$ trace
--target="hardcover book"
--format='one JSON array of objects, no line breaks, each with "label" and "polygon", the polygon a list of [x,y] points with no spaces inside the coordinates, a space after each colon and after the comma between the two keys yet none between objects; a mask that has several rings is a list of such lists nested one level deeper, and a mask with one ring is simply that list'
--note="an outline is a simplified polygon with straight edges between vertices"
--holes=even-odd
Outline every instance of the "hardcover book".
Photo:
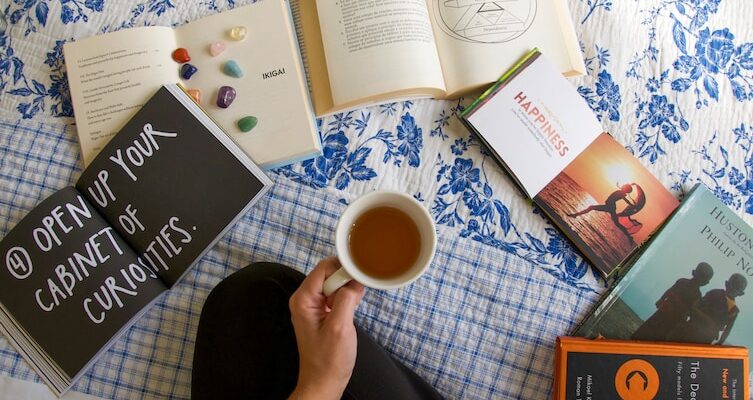
[{"label": "hardcover book", "polygon": [[[314,119],[301,58],[288,4],[285,0],[266,0],[200,19],[175,28],[159,26],[132,28],[65,43],[64,50],[67,72],[84,166],[88,165],[107,143],[161,85],[178,82],[188,89],[200,90],[200,104],[225,132],[262,168],[268,169],[321,155],[321,145]],[[197,71],[187,79],[179,73],[182,66],[171,57],[176,48],[184,48]],[[234,87],[236,96],[228,108],[216,104],[221,86]],[[237,123],[246,116],[256,116],[258,123],[250,132],[242,132]],[[222,71],[231,60],[239,66],[242,77],[229,76]],[[248,30],[243,40],[235,40],[228,34],[233,27],[243,27]],[[210,46],[219,42],[224,51],[210,50]]]},{"label": "hardcover book", "polygon": [[753,346],[753,296],[748,289],[748,283],[753,277],[753,229],[702,185],[697,184],[663,228],[656,235],[622,277],[574,332],[575,336],[625,339]]},{"label": "hardcover book", "polygon": [[416,0],[376,2],[369,0],[290,0],[316,114],[322,115],[360,106],[410,97],[454,98],[495,82],[501,71],[535,46],[542,48],[554,61],[557,70],[569,76],[584,74],[585,67],[566,0],[508,0],[495,2],[479,0]]},{"label": "hardcover book", "polygon": [[0,270],[0,327],[7,338],[58,395],[66,391],[87,369],[159,296],[176,284],[187,270],[213,246],[217,239],[269,189],[271,181],[197,105],[177,85],[168,85],[159,90],[102,150],[73,186],[61,189],[44,200],[14,227],[0,242],[0,254],[5,265]]},{"label": "hardcover book", "polygon": [[554,400],[639,399],[688,399],[748,399],[748,377],[749,365],[747,349],[740,347],[719,347],[715,346],[609,340],[592,340],[568,337],[558,337],[555,352],[555,372],[553,396]]},{"label": "hardcover book", "polygon": [[634,156],[602,129],[598,120],[585,101],[555,67],[544,58],[538,50],[533,50],[521,60],[494,85],[460,115],[461,120],[487,147],[525,194],[534,201],[599,271],[608,276],[637,250],[678,205],[677,200]]}]

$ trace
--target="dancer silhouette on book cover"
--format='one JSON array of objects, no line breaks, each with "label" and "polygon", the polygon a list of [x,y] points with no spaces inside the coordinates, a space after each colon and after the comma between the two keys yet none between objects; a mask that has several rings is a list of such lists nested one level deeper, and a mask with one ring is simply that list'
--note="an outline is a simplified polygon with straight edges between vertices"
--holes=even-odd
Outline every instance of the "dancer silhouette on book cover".
[{"label": "dancer silhouette on book cover", "polygon": [[707,285],[713,276],[713,269],[707,262],[700,262],[692,272],[692,278],[680,278],[668,289],[664,293],[655,304],[657,309],[630,337],[634,340],[649,340],[664,341],[669,333],[676,327],[686,321],[690,314],[692,308],[701,298],[700,287]]},{"label": "dancer silhouette on book cover", "polygon": [[[628,236],[640,230],[642,224],[631,217],[638,212],[645,206],[646,200],[645,194],[641,187],[635,183],[630,183],[621,186],[607,197],[603,204],[592,205],[583,210],[573,213],[567,215],[570,217],[577,217],[592,211],[600,211],[609,213],[615,225]],[[621,211],[617,213],[617,203],[622,200],[628,205]],[[629,194],[633,192],[633,187],[635,187],[635,199],[631,198]]]},{"label": "dancer silhouette on book cover", "polygon": [[692,308],[689,319],[672,330],[667,339],[673,341],[699,343],[724,344],[732,329],[735,321],[740,311],[734,299],[743,295],[747,285],[747,280],[742,274],[734,273],[725,283],[725,289],[715,289],[708,291],[698,303]]}]

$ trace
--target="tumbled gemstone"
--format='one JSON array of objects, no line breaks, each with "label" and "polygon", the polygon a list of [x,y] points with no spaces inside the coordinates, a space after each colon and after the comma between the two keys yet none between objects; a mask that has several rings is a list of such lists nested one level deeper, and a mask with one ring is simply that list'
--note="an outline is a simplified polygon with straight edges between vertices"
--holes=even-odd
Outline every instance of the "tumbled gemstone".
[{"label": "tumbled gemstone", "polygon": [[243,132],[248,132],[254,128],[257,124],[258,123],[258,119],[254,116],[247,116],[242,118],[237,122],[237,124],[238,128]]},{"label": "tumbled gemstone", "polygon": [[226,48],[226,46],[224,42],[218,41],[218,42],[211,43],[209,47],[209,51],[210,55],[214,57],[218,55],[223,52]]},{"label": "tumbled gemstone", "polygon": [[187,80],[191,78],[198,70],[194,65],[187,63],[181,66],[180,70],[180,74],[183,79]]},{"label": "tumbled gemstone", "polygon": [[227,108],[231,105],[234,100],[236,96],[236,91],[233,87],[227,86],[223,86],[219,88],[219,89],[216,103],[218,107],[223,108]]},{"label": "tumbled gemstone", "polygon": [[243,71],[238,63],[234,60],[229,60],[224,64],[223,68],[223,72],[232,77],[241,78],[243,75]]},{"label": "tumbled gemstone", "polygon": [[182,64],[190,61],[191,59],[190,55],[188,54],[188,50],[184,48],[177,48],[177,49],[173,51],[172,56],[173,60],[177,62]]},{"label": "tumbled gemstone", "polygon": [[187,93],[194,99],[196,103],[200,103],[201,93],[202,92],[198,89],[187,89]]},{"label": "tumbled gemstone", "polygon": [[247,31],[246,27],[242,26],[238,26],[231,28],[228,32],[228,36],[232,39],[236,41],[240,41],[244,39],[246,35]]}]

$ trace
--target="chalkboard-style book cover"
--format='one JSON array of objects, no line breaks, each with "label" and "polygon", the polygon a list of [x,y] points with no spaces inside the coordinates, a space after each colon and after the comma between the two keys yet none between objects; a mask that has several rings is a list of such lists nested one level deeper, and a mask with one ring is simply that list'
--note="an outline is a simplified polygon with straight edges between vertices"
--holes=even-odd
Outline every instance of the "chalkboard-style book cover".
[{"label": "chalkboard-style book cover", "polygon": [[570,83],[537,50],[533,50],[510,70],[491,88],[461,114],[461,120],[488,148],[526,195],[532,199],[595,267],[607,277],[632,255],[676,208],[678,201],[641,163],[603,129],[591,109]]},{"label": "chalkboard-style book cover", "polygon": [[748,400],[748,350],[742,347],[719,347],[707,345],[699,345],[613,340],[590,340],[581,338],[559,337],[555,351],[555,371],[553,396],[555,400],[627,399],[688,399],[719,399]]},{"label": "chalkboard-style book cover", "polygon": [[702,185],[698,184],[687,196],[675,213],[632,265],[627,272],[574,332],[575,336],[621,339],[739,345],[749,347],[753,346],[753,295],[747,287],[753,276],[753,229]]},{"label": "chalkboard-style book cover", "polygon": [[62,189],[48,197],[15,226],[0,243],[0,254],[5,263],[0,270],[0,325],[5,335],[58,395],[66,391],[97,357],[161,294],[174,285],[192,264],[204,254],[233,222],[270,188],[271,182],[225,134],[198,107],[188,95],[175,85],[168,85],[161,88],[121,130],[83,172],[75,186]]}]

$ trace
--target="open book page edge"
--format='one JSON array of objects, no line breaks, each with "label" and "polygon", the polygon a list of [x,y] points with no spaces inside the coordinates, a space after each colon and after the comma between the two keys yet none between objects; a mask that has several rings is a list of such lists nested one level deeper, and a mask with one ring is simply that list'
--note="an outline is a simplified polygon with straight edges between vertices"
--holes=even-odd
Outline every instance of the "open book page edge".
[{"label": "open book page edge", "polygon": [[585,75],[586,71],[583,55],[578,45],[578,41],[574,25],[570,11],[569,6],[565,0],[556,0],[554,6],[560,19],[560,25],[569,58],[571,69],[562,73],[567,77],[575,77]]},{"label": "open book page edge", "polygon": [[310,114],[309,122],[310,126],[310,133],[315,144],[315,149],[304,150],[296,154],[285,160],[271,161],[260,166],[264,169],[271,169],[313,158],[322,154],[322,144],[316,122],[316,115],[312,97],[310,81],[308,79],[308,73],[307,60],[302,50],[302,45],[305,45],[300,36],[296,23],[293,7],[289,0],[280,0],[287,9],[289,18],[286,22],[288,26],[288,29],[295,47],[295,54],[298,60],[299,68],[298,72],[301,91],[304,95],[304,100],[306,107]]},{"label": "open book page edge", "polygon": [[308,79],[309,88],[315,112],[317,116],[324,114],[335,107],[333,100],[322,40],[318,14],[315,1],[307,0],[290,0],[290,6],[297,33],[300,51],[302,56],[305,72]]},{"label": "open book page edge", "polygon": [[72,387],[72,378],[60,369],[57,365],[40,347],[36,342],[4,306],[0,302],[0,331],[12,345],[22,356],[32,368],[56,395],[59,397]]}]

